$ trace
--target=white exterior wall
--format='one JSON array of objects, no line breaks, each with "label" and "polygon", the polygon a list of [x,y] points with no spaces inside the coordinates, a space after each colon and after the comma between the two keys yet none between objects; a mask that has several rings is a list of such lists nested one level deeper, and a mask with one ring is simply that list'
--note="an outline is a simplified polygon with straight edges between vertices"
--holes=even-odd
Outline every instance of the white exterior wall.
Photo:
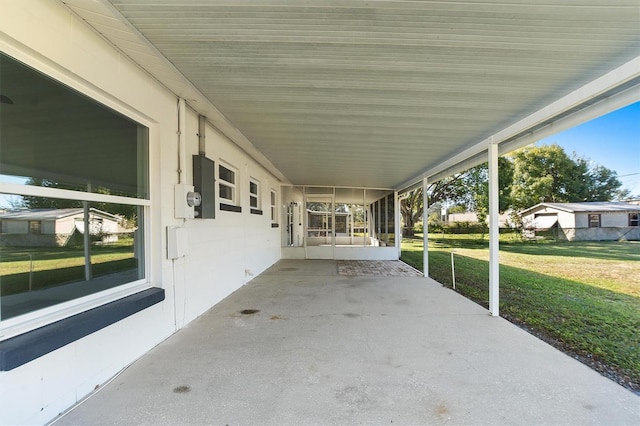
[{"label": "white exterior wall", "polygon": [[[557,213],[559,226],[563,229],[574,228],[576,227],[576,215],[572,213],[564,211],[555,210]],[[554,209],[546,209],[550,211],[554,211]]]},{"label": "white exterior wall", "polygon": [[625,227],[629,225],[629,212],[612,212],[608,213],[601,213],[601,227]]},{"label": "white exterior wall", "polygon": [[[216,212],[216,220],[186,220],[174,218],[174,186],[178,181],[177,122],[177,98],[127,59],[58,3],[46,0],[3,1],[0,16],[0,50],[149,127],[151,206],[147,215],[148,237],[146,252],[149,257],[147,275],[150,285],[163,288],[166,296],[164,301],[66,346],[10,371],[0,372],[0,424],[43,424],[78,401],[171,334],[251,279],[280,258],[280,236],[278,228],[271,228],[268,204],[270,187],[279,191],[280,183],[235,146],[208,126],[207,133],[207,156],[218,163],[221,158],[237,167],[240,175],[239,189],[243,213]],[[186,227],[189,242],[187,256],[172,260],[166,257],[166,226]],[[190,111],[187,123],[187,167],[184,183],[192,184],[191,155],[197,154],[197,115]],[[248,189],[249,174],[260,180],[264,215],[258,216],[249,214]]]},{"label": "white exterior wall", "polygon": [[576,228],[588,228],[588,218],[589,214],[600,214],[601,222],[599,226],[603,228],[608,227],[627,227],[629,224],[629,212],[595,212],[591,213],[576,213]]},{"label": "white exterior wall", "polygon": [[28,234],[29,230],[29,225],[28,221],[7,220],[3,220],[3,233],[8,234]]},{"label": "white exterior wall", "polygon": [[41,233],[47,235],[51,235],[55,234],[55,230],[56,226],[55,225],[55,221],[41,221]]},{"label": "white exterior wall", "polygon": [[55,234],[68,234],[72,233],[75,227],[75,222],[77,218],[82,219],[83,215],[77,216],[71,216],[59,219],[55,223]]}]

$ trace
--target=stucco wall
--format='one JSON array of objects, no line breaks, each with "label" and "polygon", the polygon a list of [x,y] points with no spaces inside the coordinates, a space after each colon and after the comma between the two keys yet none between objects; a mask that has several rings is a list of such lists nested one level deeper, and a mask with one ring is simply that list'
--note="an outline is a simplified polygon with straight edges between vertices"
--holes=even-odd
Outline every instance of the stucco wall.
[{"label": "stucco wall", "polygon": [[599,214],[601,219],[601,227],[628,227],[629,213],[627,212],[595,212],[591,213],[583,212],[575,213],[575,226],[568,226],[566,227],[585,228],[589,228],[589,214]]},{"label": "stucco wall", "polygon": [[[263,204],[264,215],[250,215],[248,199],[248,177],[260,179],[263,203],[268,203],[270,188],[280,191],[280,183],[233,144],[209,126],[207,130],[207,156],[217,162],[221,158],[237,167],[240,175],[238,190],[241,196],[242,213],[217,211],[214,220],[183,220],[174,217],[174,185],[178,182],[177,117],[177,96],[169,92],[106,42],[57,2],[45,0],[3,2],[0,17],[0,50],[149,127],[151,206],[146,221],[149,227],[149,241],[145,250],[150,257],[147,272],[150,285],[165,288],[165,300],[122,321],[8,372],[0,372],[0,424],[42,424],[68,408],[161,341],[231,293],[279,259],[280,255],[280,229],[271,227],[268,205]],[[188,255],[174,260],[166,258],[166,230],[168,226],[185,227],[188,235]],[[197,113],[190,111],[186,129],[188,168],[184,173],[185,183],[192,182],[190,156],[197,153]]]},{"label": "stucco wall", "polygon": [[559,231],[558,238],[570,241],[616,241],[620,240],[633,241],[640,241],[640,227],[602,227],[598,228],[564,228]]}]

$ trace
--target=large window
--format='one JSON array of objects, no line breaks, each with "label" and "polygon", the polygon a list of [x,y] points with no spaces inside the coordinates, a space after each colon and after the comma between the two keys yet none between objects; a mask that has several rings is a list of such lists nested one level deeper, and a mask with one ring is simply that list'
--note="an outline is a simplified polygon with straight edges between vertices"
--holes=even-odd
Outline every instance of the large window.
[{"label": "large window", "polygon": [[5,320],[145,278],[144,222],[145,212],[149,205],[148,166],[148,128],[49,78],[4,54],[0,54],[0,204],[3,232],[0,238],[0,320]]}]

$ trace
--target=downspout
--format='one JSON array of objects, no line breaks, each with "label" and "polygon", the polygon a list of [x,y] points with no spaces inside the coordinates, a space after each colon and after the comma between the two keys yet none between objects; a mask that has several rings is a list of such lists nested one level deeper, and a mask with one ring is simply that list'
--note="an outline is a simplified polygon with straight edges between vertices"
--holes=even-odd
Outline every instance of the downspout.
[{"label": "downspout", "polygon": [[[186,103],[183,98],[179,98],[177,106],[178,122],[177,134],[178,150],[178,184],[184,184],[185,182],[183,174],[186,169],[186,159],[187,155],[186,140]],[[177,259],[172,259],[173,308],[174,318],[174,328],[176,331],[181,328],[183,324],[178,322],[178,300],[177,293],[178,287],[176,284],[176,263]],[[184,304],[185,302],[186,304],[184,292],[182,296]],[[182,263],[184,267],[184,258],[182,258]],[[183,219],[183,226],[186,221],[186,219]],[[183,309],[183,319],[185,313]]]},{"label": "downspout", "polygon": [[178,105],[178,128],[177,132],[178,138],[178,183],[180,184],[184,183],[183,173],[186,169],[186,136],[185,132],[186,126],[186,103],[183,98],[179,98]]},{"label": "downspout", "polygon": [[200,115],[199,116],[198,129],[199,151],[199,155],[206,156],[206,147],[205,143],[206,133],[206,116]]}]

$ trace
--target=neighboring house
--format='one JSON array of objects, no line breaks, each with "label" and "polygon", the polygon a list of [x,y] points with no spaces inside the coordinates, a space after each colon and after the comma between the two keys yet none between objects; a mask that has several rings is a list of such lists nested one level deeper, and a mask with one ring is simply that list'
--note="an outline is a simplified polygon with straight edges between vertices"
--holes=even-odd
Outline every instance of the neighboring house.
[{"label": "neighboring house", "polygon": [[634,240],[640,240],[640,205],[623,202],[583,202],[581,203],[541,203],[519,213],[522,219],[524,236],[531,238],[535,237],[536,232],[554,230],[558,238],[573,241]]},{"label": "neighboring house", "polygon": [[[0,245],[19,247],[40,247],[65,246],[70,242],[74,234],[84,234],[85,225],[84,220],[84,212],[82,208],[69,208],[67,209],[38,209],[17,211],[0,214]],[[120,217],[100,210],[92,208],[89,211],[89,230],[91,235],[99,238],[104,242],[113,242],[118,240],[118,234],[128,231],[120,227]]]}]

